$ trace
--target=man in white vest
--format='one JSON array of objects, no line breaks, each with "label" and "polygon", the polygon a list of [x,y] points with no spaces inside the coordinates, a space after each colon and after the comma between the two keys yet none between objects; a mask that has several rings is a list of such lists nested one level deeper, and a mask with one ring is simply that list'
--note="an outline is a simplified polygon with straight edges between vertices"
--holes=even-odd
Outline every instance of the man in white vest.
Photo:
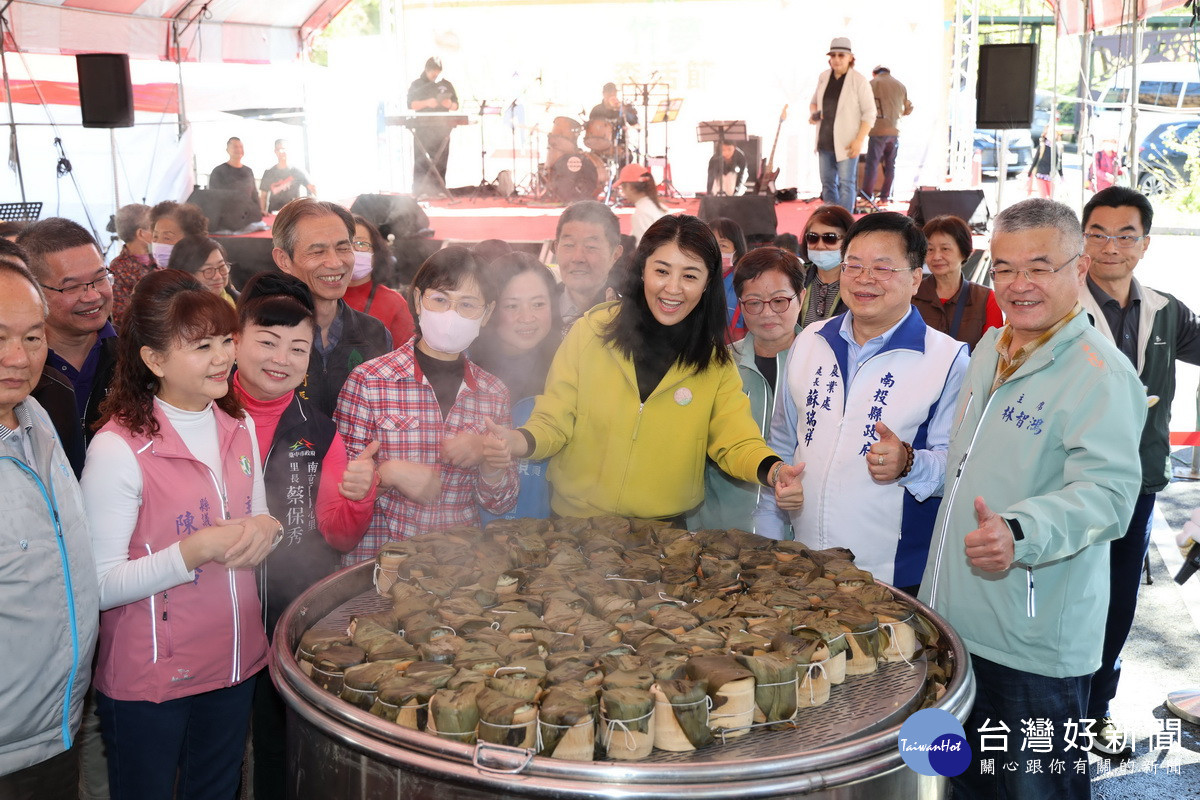
[{"label": "man in white vest", "polygon": [[[920,282],[928,243],[920,229],[907,215],[881,212],[861,218],[849,229],[843,242],[842,297],[849,311],[806,327],[792,344],[785,380],[780,381],[768,444],[791,463],[804,463],[805,506],[790,515],[796,539],[816,549],[838,546],[852,549],[858,566],[914,595],[921,582],[946,467],[946,454],[954,405],[968,361],[966,346],[927,326],[910,302]],[[755,514],[756,532],[780,538],[786,517],[765,494]]]}]

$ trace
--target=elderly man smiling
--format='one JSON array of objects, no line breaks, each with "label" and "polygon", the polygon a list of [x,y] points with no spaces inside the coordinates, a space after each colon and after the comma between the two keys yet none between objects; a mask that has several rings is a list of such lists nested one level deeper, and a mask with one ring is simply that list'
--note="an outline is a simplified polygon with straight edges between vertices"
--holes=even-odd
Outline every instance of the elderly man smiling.
[{"label": "elderly man smiling", "polygon": [[[952,780],[956,797],[1089,798],[1089,776],[1070,767],[1082,752],[1069,752],[1067,743],[1088,747],[1085,717],[1091,675],[1100,664],[1109,591],[1109,541],[1121,536],[1129,523],[1142,477],[1137,447],[1147,411],[1146,393],[1131,364],[1091,323],[1077,301],[1090,263],[1077,217],[1067,206],[1044,199],[1030,199],[998,214],[991,244],[993,283],[1008,325],[986,332],[974,351],[959,400],[948,462],[951,466],[920,597],[950,621],[968,648],[978,693],[965,729],[975,758],[964,774]],[[984,775],[980,766],[981,736],[1009,731],[1020,736],[1025,720],[1046,720],[1050,750],[1036,752],[1013,745],[1003,757],[1019,767]],[[1056,759],[1069,766],[1060,772],[1046,767]]]}]

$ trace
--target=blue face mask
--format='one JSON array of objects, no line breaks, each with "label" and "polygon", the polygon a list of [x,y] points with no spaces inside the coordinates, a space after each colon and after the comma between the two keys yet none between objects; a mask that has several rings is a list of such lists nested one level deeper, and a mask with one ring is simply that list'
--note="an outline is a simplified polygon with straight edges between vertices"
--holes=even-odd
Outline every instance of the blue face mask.
[{"label": "blue face mask", "polygon": [[837,268],[841,264],[842,258],[840,250],[811,250],[810,248],[808,255],[809,260],[821,270],[827,272]]}]

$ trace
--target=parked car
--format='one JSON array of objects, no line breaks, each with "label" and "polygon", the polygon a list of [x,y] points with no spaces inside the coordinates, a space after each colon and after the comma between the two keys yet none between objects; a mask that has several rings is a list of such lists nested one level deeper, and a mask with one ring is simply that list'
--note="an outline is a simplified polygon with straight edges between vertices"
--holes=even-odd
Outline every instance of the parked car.
[{"label": "parked car", "polygon": [[[1032,143],[1023,130],[1008,131],[1007,138],[1006,173],[1011,176],[1027,170],[1032,163],[1033,155]],[[996,176],[997,168],[998,132],[975,130],[974,135],[974,148],[981,151],[982,170],[985,175]]]},{"label": "parked car", "polygon": [[[1138,90],[1136,94],[1138,113],[1135,141],[1141,144],[1156,127],[1166,124],[1200,120],[1200,62],[1155,62],[1138,65]],[[1091,132],[1096,143],[1108,138],[1123,142],[1129,141],[1131,118],[1130,111],[1132,71],[1129,66],[1118,70],[1102,91],[1091,125]]]},{"label": "parked car", "polygon": [[1180,188],[1190,181],[1200,177],[1188,175],[1187,161],[1189,157],[1200,155],[1200,142],[1194,137],[1200,129],[1200,119],[1190,121],[1165,123],[1152,130],[1141,143],[1138,154],[1139,164],[1138,189],[1147,196],[1160,195],[1170,190]]}]

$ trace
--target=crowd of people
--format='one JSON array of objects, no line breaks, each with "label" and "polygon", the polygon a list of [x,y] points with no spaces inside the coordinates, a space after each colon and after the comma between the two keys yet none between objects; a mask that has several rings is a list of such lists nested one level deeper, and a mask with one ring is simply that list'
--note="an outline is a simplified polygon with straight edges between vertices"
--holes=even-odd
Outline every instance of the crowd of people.
[{"label": "crowd of people", "polygon": [[[275,627],[286,605],[326,574],[373,557],[388,540],[505,517],[626,515],[694,529],[743,528],[816,547],[850,547],[861,567],[929,604],[952,623],[971,653],[979,694],[966,730],[976,752],[983,724],[1095,719],[1099,753],[1125,749],[1109,711],[1132,618],[1155,493],[1166,485],[1167,433],[1176,359],[1200,364],[1200,319],[1175,298],[1140,285],[1132,273],[1148,247],[1153,208],[1136,191],[1110,186],[1076,213],[1051,199],[1027,199],[998,214],[990,243],[991,289],[963,275],[976,250],[964,221],[940,216],[922,226],[891,211],[855,218],[840,204],[819,206],[799,233],[753,247],[733,220],[660,214],[652,186],[630,169],[625,192],[647,212],[632,243],[608,206],[585,200],[563,210],[554,240],[554,269],[498,240],[436,251],[405,286],[394,285],[391,246],[368,221],[333,203],[302,196],[280,207],[272,228],[274,265],[234,290],[224,252],[196,207],[171,202],[122,208],[116,222],[125,247],[107,267],[92,236],[71,220],[43,219],[0,245],[0,476],[10,519],[0,586],[16,668],[10,672],[0,731],[0,796],[74,798],[80,779],[118,798],[234,797],[251,729],[256,798],[283,796],[285,712],[265,670]],[[964,796],[981,796],[980,781],[1009,783],[1010,796],[1089,796],[1086,773],[980,775],[977,765],[955,781]]]}]

